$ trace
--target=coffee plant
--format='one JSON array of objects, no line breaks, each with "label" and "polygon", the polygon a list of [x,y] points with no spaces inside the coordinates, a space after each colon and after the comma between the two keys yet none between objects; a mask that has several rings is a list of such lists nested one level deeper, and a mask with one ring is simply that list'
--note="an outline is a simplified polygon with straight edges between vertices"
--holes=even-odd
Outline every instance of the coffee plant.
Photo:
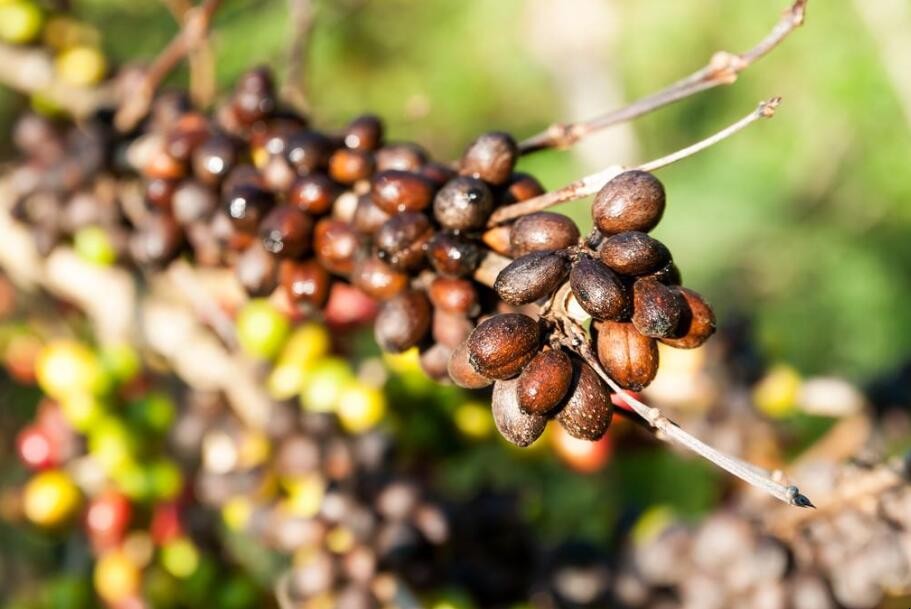
[{"label": "coffee plant", "polygon": [[[592,133],[725,83],[778,46],[804,19],[806,0],[798,0],[759,44],[743,54],[717,53],[703,70],[625,108],[581,123],[558,124],[523,141],[503,131],[488,131],[469,141],[457,161],[435,158],[421,144],[389,138],[382,118],[364,113],[339,129],[322,126],[301,108],[302,92],[264,66],[250,68],[216,104],[206,84],[208,32],[221,1],[174,9],[183,29],[148,66],[110,70],[98,46],[98,33],[64,12],[49,12],[30,0],[0,0],[0,57],[37,61],[41,74],[0,74],[0,81],[31,96],[32,109],[18,117],[12,135],[19,159],[0,176],[3,349],[7,374],[21,384],[35,384],[43,396],[33,420],[16,430],[15,451],[32,476],[3,502],[2,517],[87,544],[95,594],[108,607],[254,606],[358,609],[376,607],[868,607],[911,590],[905,461],[841,463],[871,446],[868,438],[824,472],[795,468],[805,488],[812,486],[819,510],[780,471],[752,465],[758,440],[781,433],[767,418],[800,401],[811,412],[812,390],[843,397],[850,414],[881,430],[852,386],[807,383],[787,368],[766,369],[743,358],[748,340],[729,332],[715,348],[716,317],[708,301],[684,283],[669,247],[649,234],[660,222],[669,200],[656,172],[773,115],[781,100],[773,97],[736,123],[686,148],[635,167],[612,166],[552,191],[515,167],[521,156],[568,146]],[[578,472],[596,472],[611,457],[608,431],[616,417],[630,436],[633,424],[707,459],[750,485],[732,489],[737,505],[695,525],[657,507],[616,530],[616,552],[571,542],[550,546],[525,524],[514,496],[492,490],[472,499],[440,496],[418,456],[439,456],[438,447],[408,447],[403,429],[429,414],[403,412],[406,403],[444,401],[423,377],[464,389],[448,423],[468,445],[494,430],[511,445],[534,452],[546,433],[564,463]],[[696,362],[709,358],[689,373],[711,376],[720,404],[753,394],[746,414],[720,406],[712,419],[672,406],[685,382],[666,395],[679,425],[641,400],[640,391],[660,397],[668,360]],[[592,195],[590,232],[550,206]],[[163,88],[160,82],[186,57],[190,57],[191,90]],[[363,346],[363,328],[369,328],[382,356]]]}]

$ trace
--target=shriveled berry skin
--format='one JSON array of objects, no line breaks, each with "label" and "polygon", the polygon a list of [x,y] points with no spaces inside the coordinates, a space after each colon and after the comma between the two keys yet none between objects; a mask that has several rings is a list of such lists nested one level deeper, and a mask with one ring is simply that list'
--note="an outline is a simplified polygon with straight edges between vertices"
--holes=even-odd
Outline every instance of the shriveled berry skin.
[{"label": "shriveled berry skin", "polygon": [[391,214],[406,211],[420,211],[428,207],[432,201],[434,193],[433,185],[425,178],[419,174],[398,170],[387,170],[374,175],[371,182],[371,196],[375,204],[384,211]]},{"label": "shriveled berry skin", "polygon": [[573,294],[581,307],[593,317],[598,320],[618,320],[628,314],[628,298],[624,287],[618,276],[606,266],[600,262],[587,257],[582,257],[576,262],[570,273],[570,284]]},{"label": "shriveled berry skin", "polygon": [[659,282],[652,278],[640,278],[633,284],[633,311],[631,320],[636,329],[643,335],[658,338],[665,338],[672,337],[677,331],[685,305],[685,301],[678,291]]},{"label": "shriveled berry skin", "polygon": [[534,356],[539,346],[540,334],[538,323],[526,315],[514,313],[494,315],[478,325],[468,339],[470,360],[476,371],[485,376],[496,379],[507,379],[516,376]]},{"label": "shriveled berry skin", "polygon": [[307,305],[317,308],[323,307],[329,296],[331,279],[326,270],[315,260],[308,260],[300,262],[291,260],[283,260],[279,269],[280,282],[290,302],[299,305]]},{"label": "shriveled berry skin", "polygon": [[499,380],[495,382],[491,401],[493,418],[496,426],[501,435],[509,442],[520,447],[526,447],[530,445],[542,435],[546,427],[547,421],[546,417],[524,411],[519,405],[517,392],[518,380]]},{"label": "shriveled berry skin", "polygon": [[579,229],[571,219],[561,214],[543,211],[521,217],[512,225],[510,233],[510,245],[513,257],[519,257],[534,251],[550,251],[563,249],[576,245],[580,237]]},{"label": "shriveled berry skin", "polygon": [[470,363],[467,341],[464,341],[455,348],[450,356],[447,368],[449,376],[456,385],[468,389],[479,389],[488,386],[493,383],[493,380],[478,373]]},{"label": "shriveled berry skin", "polygon": [[447,231],[439,231],[428,241],[426,256],[435,270],[442,275],[456,277],[465,277],[473,273],[480,263],[482,256],[482,250],[475,241],[464,236]]},{"label": "shriveled berry skin", "polygon": [[715,315],[711,307],[699,294],[692,290],[679,286],[670,289],[677,291],[684,300],[684,307],[676,330],[671,337],[661,338],[661,342],[675,348],[690,349],[698,347],[705,343],[715,331],[716,327]]},{"label": "shriveled berry skin", "polygon": [[612,418],[613,408],[609,390],[594,370],[588,364],[576,359],[573,366],[574,373],[572,383],[562,406],[554,418],[571,436],[580,439],[594,441],[600,439],[609,427]]},{"label": "shriveled berry skin", "polygon": [[636,276],[649,274],[658,271],[671,262],[671,254],[667,247],[659,241],[642,232],[636,231],[628,231],[608,237],[602,244],[599,250],[601,261],[617,273]]},{"label": "shriveled berry skin", "polygon": [[391,298],[404,291],[408,286],[408,275],[396,270],[375,256],[371,256],[356,263],[352,277],[352,283],[373,299],[384,300]]},{"label": "shriveled berry skin", "polygon": [[463,176],[449,181],[436,195],[433,205],[434,216],[439,224],[448,229],[458,231],[473,231],[482,229],[491,213],[494,205],[493,196],[488,186],[481,180],[474,178]]},{"label": "shriveled berry skin", "polygon": [[448,277],[437,277],[430,283],[429,294],[432,304],[438,309],[447,313],[468,316],[475,315],[479,309],[479,302],[478,293],[474,283],[468,280]]},{"label": "shriveled berry skin", "polygon": [[663,214],[666,202],[664,188],[660,181],[650,173],[638,170],[631,170],[623,173],[610,180],[596,195],[592,205],[592,214],[595,225],[603,234],[610,235],[627,231],[648,232],[658,224]]},{"label": "shriveled berry skin", "polygon": [[376,318],[375,327],[375,337],[378,344],[384,351],[396,353],[404,351],[420,343],[429,332],[431,321],[431,305],[425,294],[420,291],[407,291],[383,303]]},{"label": "shriveled berry skin", "polygon": [[341,275],[348,275],[353,271],[359,246],[358,236],[349,223],[331,218],[324,218],[317,223],[314,230],[313,246],[316,257],[325,268],[331,272]]},{"label": "shriveled berry skin", "polygon": [[651,383],[658,371],[659,353],[655,339],[640,334],[630,322],[620,322],[606,321],[596,323],[596,343],[598,358],[608,375],[625,389],[639,391]]},{"label": "shriveled berry skin", "polygon": [[545,415],[559,405],[569,390],[573,377],[572,363],[568,355],[558,348],[540,352],[532,359],[519,376],[517,391],[519,404],[525,411],[536,414]]},{"label": "shriveled berry skin", "polygon": [[285,258],[295,258],[305,253],[310,247],[313,228],[313,223],[310,217],[295,207],[287,205],[281,205],[270,211],[262,221],[259,228],[261,240],[266,250],[277,256]]},{"label": "shriveled berry skin", "polygon": [[499,273],[493,287],[500,299],[509,304],[516,305],[528,304],[548,295],[558,288],[566,276],[569,270],[569,262],[567,258],[550,252],[532,252],[513,261]]},{"label": "shriveled berry skin", "polygon": [[501,132],[490,132],[481,135],[472,142],[464,152],[460,162],[460,174],[480,179],[494,185],[500,185],[509,180],[518,157],[518,147],[514,139],[509,134]]},{"label": "shriveled berry skin", "polygon": [[409,271],[418,269],[425,261],[425,249],[428,242],[433,235],[433,229],[427,216],[417,212],[404,212],[392,216],[377,232],[375,236],[375,243],[377,255],[397,270]]}]

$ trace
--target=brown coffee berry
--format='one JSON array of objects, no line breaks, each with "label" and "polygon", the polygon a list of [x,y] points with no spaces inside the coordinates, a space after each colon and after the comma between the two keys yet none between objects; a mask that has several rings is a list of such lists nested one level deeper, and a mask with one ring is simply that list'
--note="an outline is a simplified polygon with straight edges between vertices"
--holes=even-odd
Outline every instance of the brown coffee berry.
[{"label": "brown coffee berry", "polygon": [[596,323],[596,343],[598,358],[608,375],[623,388],[639,392],[653,380],[658,371],[659,353],[656,340],[643,335],[636,330],[632,323],[624,322],[605,321]]},{"label": "brown coffee berry", "polygon": [[571,219],[564,215],[550,212],[538,212],[519,218],[512,226],[510,232],[510,243],[512,255],[518,257],[534,251],[555,251],[577,245],[580,237],[579,229]]},{"label": "brown coffee berry", "polygon": [[434,269],[441,275],[456,277],[465,277],[471,275],[479,265],[482,257],[482,251],[476,241],[462,235],[447,231],[439,231],[428,242],[426,255]]},{"label": "brown coffee berry", "polygon": [[458,231],[473,231],[483,229],[493,209],[494,202],[492,193],[486,184],[478,179],[462,176],[449,181],[437,194],[433,202],[434,218],[445,228]]},{"label": "brown coffee berry", "polygon": [[698,347],[705,343],[715,331],[716,327],[715,315],[709,304],[695,291],[682,287],[675,287],[670,289],[677,291],[683,299],[684,307],[676,330],[671,337],[660,338],[661,342],[675,348],[690,349]]},{"label": "brown coffee berry", "polygon": [[527,200],[536,197],[545,193],[545,189],[535,177],[529,174],[523,173],[514,173],[509,180],[505,191],[502,196],[501,204],[506,205]]},{"label": "brown coffee berry", "polygon": [[519,405],[527,412],[543,415],[549,412],[559,405],[569,390],[573,377],[573,370],[572,363],[568,355],[559,349],[550,349],[537,353],[518,377],[518,385],[517,389]]},{"label": "brown coffee berry", "polygon": [[534,356],[539,347],[540,331],[538,323],[530,317],[516,313],[507,313],[492,316],[477,326],[468,339],[468,345],[471,363],[480,374],[495,379],[507,379],[516,376]]},{"label": "brown coffee berry", "polygon": [[514,260],[499,273],[493,287],[502,301],[514,305],[522,305],[534,302],[553,293],[565,279],[570,267],[569,260],[563,256],[550,252],[533,252]]},{"label": "brown coffee berry", "polygon": [[474,323],[468,318],[463,315],[454,313],[450,313],[435,309],[433,313],[432,328],[432,337],[437,342],[453,348],[465,341],[474,329]]},{"label": "brown coffee berry", "polygon": [[362,195],[358,197],[351,221],[352,226],[360,235],[369,236],[373,235],[391,216],[379,208],[373,201],[369,195]]},{"label": "brown coffee berry", "polygon": [[238,80],[232,100],[232,106],[236,118],[244,124],[248,125],[265,118],[274,111],[276,104],[274,85],[270,71],[264,67],[260,67],[247,72]]},{"label": "brown coffee berry", "polygon": [[376,205],[389,214],[405,211],[420,211],[428,207],[433,198],[434,192],[433,185],[425,178],[419,174],[398,170],[385,170],[373,176],[371,184],[371,196]]},{"label": "brown coffee berry", "polygon": [[395,269],[403,271],[412,271],[421,267],[425,262],[425,251],[428,242],[434,233],[429,218],[424,214],[417,212],[403,212],[392,216],[375,234],[375,246],[378,257],[386,262]]},{"label": "brown coffee berry", "polygon": [[439,343],[435,343],[428,348],[422,350],[419,355],[419,363],[422,370],[427,376],[437,382],[449,382],[448,365],[449,359],[453,351],[451,347]]},{"label": "brown coffee berry", "polygon": [[617,275],[606,266],[600,262],[587,257],[581,257],[573,267],[570,273],[570,284],[573,294],[581,307],[593,317],[598,320],[618,320],[629,314],[629,304],[625,288]]},{"label": "brown coffee berry", "polygon": [[604,240],[599,250],[601,261],[617,273],[628,275],[644,275],[656,272],[671,262],[671,254],[667,247],[659,241],[642,232],[634,231],[629,231],[613,235]]},{"label": "brown coffee berry", "polygon": [[479,297],[474,282],[463,279],[448,277],[437,277],[431,283],[429,289],[429,297],[435,308],[444,312],[468,317],[476,315],[479,311]]},{"label": "brown coffee berry", "polygon": [[479,389],[488,386],[494,381],[478,373],[470,363],[467,341],[462,341],[453,351],[450,357],[447,368],[450,379],[457,385],[463,388],[470,389]]},{"label": "brown coffee berry", "polygon": [[350,185],[370,177],[374,170],[374,162],[372,152],[356,149],[342,148],[335,151],[329,159],[329,174],[332,179],[341,184]]},{"label": "brown coffee berry", "polygon": [[672,261],[660,269],[646,276],[654,279],[666,285],[681,285],[682,281],[680,271],[676,264]]},{"label": "brown coffee berry", "polygon": [[184,243],[184,234],[180,227],[170,215],[162,213],[149,215],[130,237],[129,250],[135,261],[139,263],[158,266],[166,264],[176,258]]},{"label": "brown coffee berry", "polygon": [[530,445],[542,435],[546,427],[547,418],[538,414],[529,413],[520,407],[517,393],[518,379],[500,380],[495,382],[491,400],[492,412],[495,424],[501,435],[509,442],[520,447],[526,447]]},{"label": "brown coffee berry", "polygon": [[407,275],[393,268],[375,256],[370,256],[356,263],[352,277],[352,283],[373,299],[384,300],[391,298],[408,288],[409,280]]},{"label": "brown coffee berry", "polygon": [[259,227],[259,234],[265,249],[274,255],[285,258],[295,258],[300,256],[310,249],[313,226],[313,222],[309,216],[295,207],[288,205],[281,205],[276,207],[265,216]]},{"label": "brown coffee berry", "polygon": [[273,255],[269,253],[259,241],[256,241],[237,258],[234,269],[235,275],[247,293],[253,296],[265,296],[271,294],[278,284],[278,272],[279,262]]},{"label": "brown coffee berry", "polygon": [[171,205],[172,212],[176,221],[182,225],[186,225],[209,218],[218,206],[218,197],[212,189],[195,180],[186,180],[180,184],[174,192]]},{"label": "brown coffee berry", "polygon": [[592,214],[595,225],[603,234],[608,235],[629,231],[648,232],[658,224],[663,214],[666,202],[664,188],[660,181],[650,173],[638,170],[631,170],[620,174],[608,182],[597,194],[592,205]]},{"label": "brown coffee berry", "polygon": [[396,170],[411,172],[418,172],[427,162],[428,156],[425,150],[417,144],[406,142],[401,143],[387,144],[377,151],[375,156],[377,171]]},{"label": "brown coffee berry", "polygon": [[328,299],[331,285],[331,280],[327,271],[315,260],[296,261],[290,260],[283,260],[279,268],[279,274],[280,282],[290,302],[296,305],[307,305],[318,308],[322,307]]},{"label": "brown coffee berry", "polygon": [[236,230],[250,234],[254,234],[260,222],[272,208],[275,202],[272,194],[260,188],[250,185],[242,185],[234,188],[224,202],[224,209]]},{"label": "brown coffee berry", "polygon": [[283,153],[286,160],[299,176],[303,176],[326,169],[333,151],[332,143],[325,135],[312,131],[300,131],[289,136],[286,140]]},{"label": "brown coffee berry", "polygon": [[588,364],[576,359],[573,364],[573,379],[563,404],[555,417],[559,424],[572,436],[579,439],[594,441],[600,439],[608,429],[612,418],[613,406],[610,396],[610,391],[595,371]]},{"label": "brown coffee berry", "polygon": [[325,218],[316,223],[314,230],[313,246],[316,257],[325,268],[333,273],[347,276],[353,271],[356,257],[360,244],[358,236],[349,223],[331,218]]},{"label": "brown coffee berry", "polygon": [[384,351],[396,353],[404,351],[420,343],[429,332],[431,323],[431,305],[425,294],[421,291],[407,291],[383,303],[375,321],[375,336],[377,343]]},{"label": "brown coffee berry", "polygon": [[339,195],[342,191],[341,187],[331,180],[325,174],[315,173],[295,179],[288,193],[288,203],[311,215],[321,215],[327,213]]},{"label": "brown coffee berry", "polygon": [[419,173],[431,182],[437,188],[441,187],[458,175],[457,172],[444,163],[429,161],[420,168]]},{"label": "brown coffee berry", "polygon": [[482,242],[490,249],[494,252],[503,256],[512,257],[512,250],[510,242],[511,232],[511,225],[499,225],[486,230],[481,237]]},{"label": "brown coffee berry", "polygon": [[657,338],[663,338],[672,337],[677,331],[682,313],[685,307],[685,301],[678,291],[661,283],[653,278],[640,278],[633,284],[633,300],[632,323],[641,334]]},{"label": "brown coffee berry", "polygon": [[463,154],[460,163],[460,174],[477,178],[494,185],[500,185],[508,181],[518,158],[518,147],[514,139],[509,134],[501,132],[490,132],[481,135],[470,144]]},{"label": "brown coffee berry", "polygon": [[368,151],[376,150],[382,143],[384,132],[384,126],[382,121],[378,116],[366,114],[358,117],[351,121],[344,131],[343,136],[343,141],[345,146],[350,149]]},{"label": "brown coffee berry", "polygon": [[235,143],[229,136],[222,134],[215,134],[197,147],[192,156],[192,166],[195,177],[206,184],[212,186],[217,185],[234,167],[237,161],[237,147]]}]

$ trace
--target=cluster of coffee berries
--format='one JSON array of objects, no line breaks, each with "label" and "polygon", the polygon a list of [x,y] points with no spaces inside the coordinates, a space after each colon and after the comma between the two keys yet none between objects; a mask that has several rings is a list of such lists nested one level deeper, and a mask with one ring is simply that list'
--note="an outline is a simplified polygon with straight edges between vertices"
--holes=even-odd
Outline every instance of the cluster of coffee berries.
[{"label": "cluster of coffee berries", "polygon": [[856,497],[848,502],[796,522],[779,536],[769,532],[758,513],[728,511],[716,513],[696,526],[680,523],[659,510],[646,513],[635,530],[634,539],[622,556],[621,567],[614,581],[615,596],[626,607],[767,607],[805,609],[857,609],[889,605],[885,599],[903,597],[911,592],[911,533],[908,508],[911,497],[905,475],[885,465],[866,467],[817,464],[815,496]]},{"label": "cluster of coffee berries", "polygon": [[[509,227],[510,253],[515,259],[499,273],[493,287],[502,302],[517,307],[549,300],[567,280],[573,304],[594,320],[591,333],[598,361],[608,375],[623,388],[639,391],[653,380],[658,370],[658,342],[685,349],[701,346],[715,331],[714,312],[698,294],[680,285],[680,275],[666,246],[646,233],[659,223],[665,207],[665,192],[660,182],[649,173],[628,170],[607,183],[596,197],[592,209],[596,233],[581,243],[579,229],[565,216],[544,211],[524,216]],[[611,391],[591,365],[565,347],[568,336],[562,320],[543,314],[539,320],[523,312],[500,313],[482,321],[463,344],[456,349],[450,361],[450,376],[461,386],[475,388],[494,382],[493,411],[499,429],[507,439],[523,447],[542,435],[548,419],[553,417],[572,437],[597,441],[609,427],[612,411]]]},{"label": "cluster of coffee berries", "polygon": [[[624,388],[638,390],[650,383],[658,367],[657,340],[681,349],[699,346],[714,332],[713,312],[698,294],[680,286],[680,276],[665,245],[646,234],[659,222],[665,206],[663,185],[647,172],[628,171],[611,180],[596,197],[592,210],[596,231],[586,240],[568,217],[540,210],[503,226],[488,226],[496,208],[542,195],[544,189],[533,177],[513,171],[520,152],[511,136],[497,132],[482,134],[467,147],[456,167],[434,161],[415,143],[386,143],[382,121],[369,115],[356,118],[337,135],[315,131],[305,117],[281,107],[269,71],[256,68],[240,78],[232,94],[211,117],[192,109],[181,94],[160,95],[142,129],[126,136],[115,133],[102,114],[87,128],[65,134],[42,118],[25,117],[16,139],[29,161],[14,174],[18,216],[32,224],[43,251],[70,237],[77,251],[95,263],[130,262],[140,269],[156,269],[186,255],[199,266],[230,268],[249,296],[267,297],[278,312],[291,319],[338,313],[338,302],[380,301],[374,322],[376,341],[385,352],[398,353],[417,347],[423,370],[433,378],[476,390],[494,383],[493,410],[498,429],[510,441],[524,447],[541,435],[549,418],[555,418],[575,438],[597,441],[609,426],[612,409],[610,391],[591,364],[577,354],[563,321],[553,314],[552,300],[561,286],[567,285],[576,309],[593,318],[592,341],[601,367]],[[493,279],[480,273],[481,262],[495,255],[514,259]],[[370,305],[358,305],[361,321],[375,313]],[[142,176],[137,192],[129,167]],[[258,339],[269,343],[268,331]]]}]

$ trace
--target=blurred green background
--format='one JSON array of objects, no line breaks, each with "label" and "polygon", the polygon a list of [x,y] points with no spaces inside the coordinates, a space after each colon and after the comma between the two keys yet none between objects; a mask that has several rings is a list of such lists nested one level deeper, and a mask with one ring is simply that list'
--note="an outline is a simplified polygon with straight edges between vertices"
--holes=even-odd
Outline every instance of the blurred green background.
[{"label": "blurred green background", "polygon": [[[689,285],[708,294],[723,320],[737,311],[755,318],[762,343],[772,356],[794,363],[805,372],[831,372],[862,379],[895,366],[911,351],[911,242],[908,238],[911,209],[905,204],[911,185],[905,169],[911,145],[896,82],[890,80],[869,25],[857,12],[860,1],[810,1],[807,26],[742,75],[736,86],[712,91],[594,138],[582,152],[545,152],[522,162],[551,188],[616,161],[630,163],[658,156],[708,134],[749,111],[761,99],[780,94],[785,99],[778,116],[701,155],[660,172],[669,192],[670,208],[656,234],[670,245]],[[443,158],[454,157],[472,136],[485,129],[505,129],[522,138],[552,122],[590,115],[652,91],[697,68],[716,50],[745,51],[769,31],[786,2],[620,0],[327,0],[315,2],[317,15],[306,64],[306,80],[316,124],[337,127],[354,114],[369,109],[387,118],[392,138],[415,138]],[[284,66],[289,23],[286,0],[228,0],[214,23],[218,78],[223,88],[253,62]],[[102,29],[104,47],[116,64],[150,59],[177,29],[162,3],[149,0],[76,0],[74,11]],[[25,101],[5,91],[0,96],[0,133],[8,134],[10,120]],[[587,221],[584,201],[570,207],[576,218]]]}]

